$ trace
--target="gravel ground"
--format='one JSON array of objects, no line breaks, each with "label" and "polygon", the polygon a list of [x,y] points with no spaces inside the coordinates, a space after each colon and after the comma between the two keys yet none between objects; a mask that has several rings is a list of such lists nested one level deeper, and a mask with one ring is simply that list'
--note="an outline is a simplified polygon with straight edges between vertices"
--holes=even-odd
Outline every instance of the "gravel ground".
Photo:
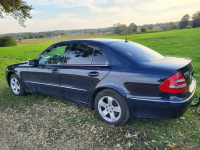
[{"label": "gravel ground", "polygon": [[[116,150],[125,149],[167,149],[198,149],[199,145],[198,141],[200,138],[198,133],[199,131],[199,123],[198,119],[192,120],[192,116],[196,117],[190,109],[182,119],[168,120],[140,119],[133,118],[126,124],[120,127],[108,125],[101,121],[97,116],[94,110],[72,103],[46,96],[30,94],[26,97],[20,97],[12,96],[10,91],[6,90],[1,98],[6,97],[7,101],[10,101],[10,104],[16,104],[17,99],[21,101],[16,108],[8,107],[0,107],[0,150],[37,149],[56,149],[60,150],[65,149],[95,149],[99,150],[108,149],[118,149]],[[33,97],[35,102],[25,106],[22,101],[27,100],[32,101]],[[38,102],[35,98],[39,97]]]},{"label": "gravel ground", "polygon": [[[113,132],[113,128],[117,127],[107,125],[98,120],[93,110],[80,106],[70,103],[66,104],[57,100],[56,102],[45,102],[41,105],[34,104],[33,106],[29,107],[24,107],[19,110],[15,110],[10,108],[0,112],[0,149],[52,149],[121,149],[120,144],[112,145],[109,144],[109,139],[107,142],[109,132]],[[105,126],[108,131],[104,131]]]}]

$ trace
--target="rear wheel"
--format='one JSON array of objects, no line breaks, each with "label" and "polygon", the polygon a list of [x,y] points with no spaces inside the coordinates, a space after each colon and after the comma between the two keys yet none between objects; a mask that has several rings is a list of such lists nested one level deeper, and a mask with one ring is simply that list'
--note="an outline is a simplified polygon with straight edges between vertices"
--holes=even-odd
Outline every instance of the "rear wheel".
[{"label": "rear wheel", "polygon": [[12,76],[11,74],[10,81],[10,85],[12,92],[16,95],[26,95],[27,93],[26,94],[24,86],[21,81],[17,75],[13,74]]},{"label": "rear wheel", "polygon": [[94,103],[97,114],[100,118],[103,121],[109,124],[114,125],[122,125],[128,120],[130,116],[130,112],[125,100],[121,95],[113,90],[107,89],[106,89],[97,94],[96,98]]}]

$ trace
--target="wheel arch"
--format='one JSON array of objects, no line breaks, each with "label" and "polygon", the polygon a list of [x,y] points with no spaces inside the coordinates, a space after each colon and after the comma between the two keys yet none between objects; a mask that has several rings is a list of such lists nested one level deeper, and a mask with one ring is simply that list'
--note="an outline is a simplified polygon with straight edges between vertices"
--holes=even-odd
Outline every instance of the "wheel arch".
[{"label": "wheel arch", "polygon": [[102,90],[108,89],[112,90],[118,93],[125,98],[126,98],[126,93],[123,92],[123,90],[118,89],[114,87],[106,86],[102,86],[104,87],[99,87],[93,91],[90,97],[90,104],[91,108],[95,109],[94,108],[94,102],[95,98],[99,92],[104,91]]},{"label": "wheel arch", "polygon": [[16,74],[12,71],[11,71],[7,73],[7,77],[6,77],[8,85],[10,86],[10,77],[14,74]]}]

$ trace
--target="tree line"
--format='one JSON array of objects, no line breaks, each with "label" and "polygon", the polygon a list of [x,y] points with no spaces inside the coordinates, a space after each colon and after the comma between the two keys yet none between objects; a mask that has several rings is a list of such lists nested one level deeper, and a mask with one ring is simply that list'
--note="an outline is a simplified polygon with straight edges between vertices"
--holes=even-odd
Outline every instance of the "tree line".
[{"label": "tree line", "polygon": [[192,20],[190,20],[190,16],[188,14],[184,15],[181,19],[181,21],[165,23],[149,24],[145,24],[142,26],[138,26],[134,23],[132,23],[128,26],[127,26],[124,24],[122,24],[118,23],[113,25],[114,29],[113,32],[114,34],[123,35],[131,34],[135,32],[139,32],[137,31],[140,30],[140,32],[147,32],[145,31],[150,30],[158,28],[165,30],[178,29],[183,29],[188,28],[186,29],[200,27],[200,11],[197,11],[196,13],[192,15]]},{"label": "tree line", "polygon": [[60,30],[50,31],[34,33],[33,32],[19,33],[15,33],[3,34],[6,36],[11,36],[16,39],[19,40],[27,39],[42,38],[54,38],[54,37],[56,38],[71,34],[88,34],[93,35],[95,33],[103,34],[107,32],[111,32],[113,31],[113,27],[108,27],[106,28],[90,29],[85,29],[69,30]]},{"label": "tree line", "polygon": [[187,27],[192,28],[200,27],[200,11],[197,11],[196,13],[192,15],[192,21],[190,21],[190,16],[187,14],[183,16],[179,24],[180,29],[189,28]]},{"label": "tree line", "polygon": [[197,11],[196,13],[192,15],[192,20],[190,20],[190,18],[189,14],[184,15],[181,19],[181,21],[177,24],[173,23],[175,22],[171,22],[164,28],[167,29],[180,29],[178,28],[183,29],[184,29],[188,28],[186,29],[200,27],[200,11]]},{"label": "tree line", "polygon": [[[139,31],[142,32],[146,32],[147,30],[158,29],[168,30],[175,29],[195,28],[200,27],[200,11],[197,11],[196,13],[192,15],[191,20],[189,15],[188,14],[184,15],[181,19],[181,21],[165,23],[147,24],[142,25],[144,26],[138,26],[134,23],[131,23],[127,26],[124,24],[117,23],[113,25],[113,27],[102,28],[94,29],[89,29],[69,30],[60,30],[43,32],[35,33],[30,33],[32,32],[26,33],[14,33],[10,34],[0,35],[0,47],[5,46],[12,46],[17,45],[16,39],[20,40],[25,39],[42,38],[49,37],[47,38],[55,37],[64,36],[68,34],[88,34],[92,35],[95,33],[103,33],[107,32],[115,34],[122,35],[132,34]],[[0,13],[0,17],[2,17],[1,11]],[[1,2],[0,5],[2,5]]]},{"label": "tree line", "polygon": [[19,40],[26,39],[42,38],[51,37],[63,36],[68,34],[68,32],[64,30],[60,30],[62,31],[54,31],[44,32],[34,33],[30,32],[24,33],[15,33],[7,34],[5,35],[12,36],[14,38]]},{"label": "tree line", "polygon": [[113,25],[114,29],[113,33],[116,34],[123,35],[127,34],[131,34],[135,32],[137,32],[137,25],[133,23],[132,23],[128,26],[127,26],[124,24],[116,23],[118,24],[115,24]]}]

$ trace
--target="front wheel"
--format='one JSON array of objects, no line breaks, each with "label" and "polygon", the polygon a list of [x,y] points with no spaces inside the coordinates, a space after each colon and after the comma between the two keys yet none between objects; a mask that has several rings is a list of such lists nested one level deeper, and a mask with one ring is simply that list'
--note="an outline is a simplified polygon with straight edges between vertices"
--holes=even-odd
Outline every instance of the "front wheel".
[{"label": "front wheel", "polygon": [[16,95],[26,95],[27,93],[26,94],[24,86],[21,81],[17,75],[13,74],[12,76],[11,74],[10,81],[10,85],[12,92]]},{"label": "front wheel", "polygon": [[114,125],[122,125],[128,120],[130,116],[130,112],[125,100],[120,94],[112,90],[108,89],[106,89],[97,94],[94,104],[97,114],[100,118],[103,121],[109,124]]}]

